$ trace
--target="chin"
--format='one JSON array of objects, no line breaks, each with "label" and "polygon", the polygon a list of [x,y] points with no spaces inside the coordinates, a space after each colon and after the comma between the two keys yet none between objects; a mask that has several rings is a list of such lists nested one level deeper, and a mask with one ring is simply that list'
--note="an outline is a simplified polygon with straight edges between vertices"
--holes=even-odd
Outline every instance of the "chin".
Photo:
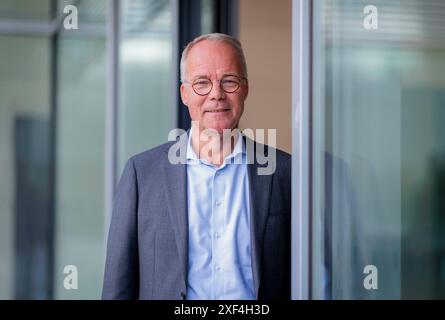
[{"label": "chin", "polygon": [[233,128],[233,126],[231,123],[227,123],[223,122],[221,123],[213,123],[205,126],[204,129],[208,129],[217,131],[220,134],[222,134],[224,130],[230,129],[229,130]]},{"label": "chin", "polygon": [[215,126],[214,129],[215,130],[220,134],[222,135],[224,132],[224,130],[230,130],[234,128],[232,125],[222,125],[220,126]]}]

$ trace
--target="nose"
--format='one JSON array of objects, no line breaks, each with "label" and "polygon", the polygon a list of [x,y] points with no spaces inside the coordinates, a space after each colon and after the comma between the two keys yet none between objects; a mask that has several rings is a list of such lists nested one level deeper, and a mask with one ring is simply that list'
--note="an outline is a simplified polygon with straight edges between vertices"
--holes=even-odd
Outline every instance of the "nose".
[{"label": "nose", "polygon": [[224,98],[225,94],[226,93],[222,90],[220,81],[218,80],[217,80],[213,82],[213,85],[211,90],[209,94],[209,98],[212,100],[220,100]]}]

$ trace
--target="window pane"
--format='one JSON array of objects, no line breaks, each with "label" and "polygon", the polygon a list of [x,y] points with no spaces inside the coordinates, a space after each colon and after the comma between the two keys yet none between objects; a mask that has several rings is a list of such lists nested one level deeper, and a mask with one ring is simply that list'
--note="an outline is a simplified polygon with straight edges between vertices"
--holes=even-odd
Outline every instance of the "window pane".
[{"label": "window pane", "polygon": [[0,3],[0,19],[16,20],[41,20],[46,21],[50,20],[52,16],[51,7],[51,0],[2,0]]},{"label": "window pane", "polygon": [[[79,31],[65,31],[59,35],[57,50],[58,65],[57,80],[57,108],[56,211],[56,224],[55,299],[100,299],[104,266],[105,239],[104,204],[104,147],[106,88],[106,50],[105,21],[101,18],[106,12],[106,0],[90,0],[79,2]],[[67,264],[77,266],[78,276],[78,290],[67,290],[64,286],[64,268]]]},{"label": "window pane", "polygon": [[150,1],[146,0],[132,1],[128,0],[121,3],[121,27],[120,62],[120,114],[118,127],[119,133],[119,159],[118,174],[121,174],[123,167],[130,156],[153,147],[166,141],[169,130],[175,125],[173,99],[172,60],[172,21],[170,1],[166,0]]},{"label": "window pane", "polygon": [[215,4],[215,0],[201,0],[201,32],[202,34],[206,34],[214,32],[214,20]]},{"label": "window pane", "polygon": [[420,1],[373,1],[374,8],[366,8],[368,1],[346,0],[331,0],[314,2],[313,155],[313,186],[312,290],[314,297],[339,299],[398,298],[445,298],[444,209],[442,197],[444,182],[445,152],[444,133],[445,71],[445,27],[441,21],[445,13],[442,1],[436,0]]},{"label": "window pane", "polygon": [[44,281],[48,264],[48,244],[45,240],[47,233],[42,225],[38,224],[39,220],[47,222],[48,207],[52,199],[48,199],[49,185],[49,155],[50,97],[49,93],[50,73],[49,57],[50,49],[49,39],[41,37],[24,37],[0,36],[0,190],[0,299],[25,298],[45,298],[47,294],[44,283],[40,283],[35,273]]}]

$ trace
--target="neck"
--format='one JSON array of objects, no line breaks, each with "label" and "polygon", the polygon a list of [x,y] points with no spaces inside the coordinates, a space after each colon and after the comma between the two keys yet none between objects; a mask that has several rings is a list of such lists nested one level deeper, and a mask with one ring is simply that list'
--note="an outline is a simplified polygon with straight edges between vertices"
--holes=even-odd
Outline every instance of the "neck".
[{"label": "neck", "polygon": [[223,164],[225,158],[232,153],[239,136],[239,131],[237,128],[225,130],[223,133],[219,133],[215,130],[205,130],[203,131],[194,127],[192,131],[192,139],[191,144],[194,151],[200,159],[204,159],[213,164],[219,166]]}]

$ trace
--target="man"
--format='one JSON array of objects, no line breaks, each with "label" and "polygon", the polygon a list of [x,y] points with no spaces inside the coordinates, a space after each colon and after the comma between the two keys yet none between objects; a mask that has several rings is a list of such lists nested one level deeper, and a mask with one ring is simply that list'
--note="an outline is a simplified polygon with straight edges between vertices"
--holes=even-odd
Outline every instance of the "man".
[{"label": "man", "polygon": [[181,62],[181,95],[183,103],[187,106],[193,123],[190,132],[181,137],[179,145],[185,147],[186,159],[181,164],[171,160],[173,141],[132,157],[127,163],[117,189],[109,235],[103,292],[103,299],[290,299],[290,260],[291,160],[288,154],[266,146],[255,144],[256,150],[264,150],[265,155],[274,154],[275,172],[261,175],[258,170],[265,166],[259,163],[255,156],[251,164],[247,159],[253,142],[237,130],[248,93],[247,68],[241,45],[235,38],[222,34],[210,34],[199,37],[187,45],[183,52]]}]

